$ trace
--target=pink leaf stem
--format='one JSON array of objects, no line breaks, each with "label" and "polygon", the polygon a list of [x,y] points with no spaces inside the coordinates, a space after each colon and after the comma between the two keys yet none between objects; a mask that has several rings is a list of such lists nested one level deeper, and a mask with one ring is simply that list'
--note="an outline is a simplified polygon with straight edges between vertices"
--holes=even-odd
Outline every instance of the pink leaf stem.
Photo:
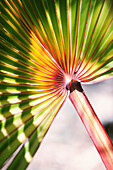
[{"label": "pink leaf stem", "polygon": [[82,92],[75,90],[71,92],[69,96],[70,99],[78,113],[81,119],[89,134],[93,142],[99,153],[104,164],[107,169],[108,170],[112,170],[113,168],[113,144],[107,134],[96,114],[89,101],[84,91]]}]

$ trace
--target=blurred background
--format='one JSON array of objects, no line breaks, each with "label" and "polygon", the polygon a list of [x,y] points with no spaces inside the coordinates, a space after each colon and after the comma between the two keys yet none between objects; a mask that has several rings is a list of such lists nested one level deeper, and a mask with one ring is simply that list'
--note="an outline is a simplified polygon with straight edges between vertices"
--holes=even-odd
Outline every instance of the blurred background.
[{"label": "blurred background", "polygon": [[[52,125],[44,139],[39,149],[35,155],[31,163],[27,169],[28,170],[96,170],[105,170],[105,168],[102,161],[89,136],[77,113],[70,100],[68,99],[67,99],[57,116],[54,121]],[[112,79],[91,85],[82,85],[95,111],[105,128],[113,143],[113,79]]]}]

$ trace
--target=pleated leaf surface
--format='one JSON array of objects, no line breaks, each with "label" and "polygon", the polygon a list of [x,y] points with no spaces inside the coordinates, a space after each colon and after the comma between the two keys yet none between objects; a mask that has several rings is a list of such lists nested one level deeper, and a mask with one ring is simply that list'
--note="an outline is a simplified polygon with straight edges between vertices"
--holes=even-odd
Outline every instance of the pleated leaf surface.
[{"label": "pleated leaf surface", "polygon": [[18,166],[18,169],[24,169],[31,161],[41,142],[58,112],[62,106],[68,94],[66,87],[66,76],[73,77],[82,82],[90,82],[92,83],[113,77],[113,4],[112,0],[62,0],[1,0],[0,5],[0,85],[0,150],[1,154],[0,163],[1,168],[7,161],[8,165],[8,169],[12,169]]}]

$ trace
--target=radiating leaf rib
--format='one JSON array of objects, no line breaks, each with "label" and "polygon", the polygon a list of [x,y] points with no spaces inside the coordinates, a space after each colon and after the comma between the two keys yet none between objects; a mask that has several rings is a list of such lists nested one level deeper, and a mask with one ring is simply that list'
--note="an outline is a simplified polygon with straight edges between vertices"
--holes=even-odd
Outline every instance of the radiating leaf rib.
[{"label": "radiating leaf rib", "polygon": [[80,13],[81,5],[82,1],[81,0],[77,2],[77,8],[76,17],[75,24],[76,22],[75,30],[77,30],[73,33],[75,34],[74,37],[74,45],[75,43],[74,48],[74,55],[72,67],[72,70],[76,71],[77,67],[78,67],[79,59],[75,59],[78,58],[77,53],[78,39],[79,24],[80,18]]},{"label": "radiating leaf rib", "polygon": [[57,42],[56,42],[58,47],[56,48],[58,48],[57,51],[57,56],[59,60],[59,63],[64,70],[65,70],[65,66],[66,68],[65,64],[64,55],[63,48],[63,44],[60,42],[62,42],[61,33],[60,35],[60,30],[58,22],[56,9],[56,5],[54,1],[46,1],[47,5],[46,7],[48,10],[48,12],[47,12],[51,20],[52,25],[55,36]]},{"label": "radiating leaf rib", "polygon": [[[108,27],[102,37],[100,41],[97,45],[93,53],[90,57],[87,63],[84,67],[84,71],[83,69],[82,74],[79,73],[79,76],[83,75],[85,71],[85,67],[87,69],[88,68],[89,70],[88,66],[89,68],[91,65],[91,69],[92,67],[95,63],[98,65],[98,61],[102,62],[100,61],[104,59],[103,58],[105,59],[103,60],[107,59],[107,56],[105,57],[103,57],[101,53],[103,53],[102,49],[101,51],[102,51],[99,56],[99,54],[98,54],[100,50],[99,50],[96,52],[96,51],[100,45],[101,48],[101,42],[103,38],[105,38],[105,39],[103,42],[107,39],[106,38],[109,37],[109,40],[108,43],[109,41],[111,45],[112,40],[111,42],[112,38],[112,35],[110,31],[110,37],[109,36],[109,32],[107,35],[106,34],[106,32],[107,32],[109,27],[110,27],[112,23],[111,21]],[[105,36],[106,35],[106,37],[103,36]],[[104,55],[105,56],[105,52]],[[111,37],[111,40],[110,38]],[[109,52],[109,49],[108,50]],[[95,55],[96,54],[96,57]],[[89,66],[88,65],[89,63]]]},{"label": "radiating leaf rib", "polygon": [[[80,24],[78,32],[78,40],[77,45],[78,43],[77,50],[78,61],[80,61],[80,58],[83,47],[84,42],[86,34],[87,26],[90,12],[92,3],[92,1],[82,1],[81,6],[81,11],[83,12],[80,12],[80,21],[79,26]],[[84,17],[84,21],[83,19]]]}]

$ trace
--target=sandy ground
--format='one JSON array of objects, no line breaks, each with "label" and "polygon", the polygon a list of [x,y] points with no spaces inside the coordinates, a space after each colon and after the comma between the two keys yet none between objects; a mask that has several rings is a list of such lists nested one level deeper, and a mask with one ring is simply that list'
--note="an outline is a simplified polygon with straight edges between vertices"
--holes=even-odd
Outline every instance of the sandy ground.
[{"label": "sandy ground", "polygon": [[[28,170],[96,170],[105,170],[105,168],[98,153],[93,144],[83,125],[72,104],[68,98],[67,100],[54,121],[49,131],[43,141],[38,151],[35,155],[31,163],[27,169]],[[84,85],[83,88],[84,88],[86,93],[98,116],[102,123],[111,122],[113,122],[113,78],[112,80],[108,80],[97,84],[91,85]]]}]

